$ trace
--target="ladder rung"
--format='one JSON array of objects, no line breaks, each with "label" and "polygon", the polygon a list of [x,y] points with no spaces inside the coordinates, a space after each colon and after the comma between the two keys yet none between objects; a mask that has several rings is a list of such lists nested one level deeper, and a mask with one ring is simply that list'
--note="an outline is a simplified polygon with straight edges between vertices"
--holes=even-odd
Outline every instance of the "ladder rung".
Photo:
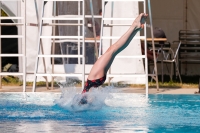
[{"label": "ladder rung", "polygon": [[131,26],[131,24],[104,24],[104,27],[108,27],[117,26]]},{"label": "ladder rung", "polygon": [[139,1],[144,2],[146,0],[105,0],[105,2],[114,1],[124,1],[122,2],[127,1]]},{"label": "ladder rung", "polygon": [[34,74],[34,72],[28,71],[27,70],[26,74]]},{"label": "ladder rung", "polygon": [[22,25],[26,25],[22,23],[0,23],[0,26],[9,26]]},{"label": "ladder rung", "polygon": [[52,40],[51,42],[59,43],[68,42],[83,42],[83,40],[77,40],[67,39],[63,39],[61,40]]},{"label": "ladder rung", "polygon": [[[94,40],[85,40],[86,43],[94,43],[96,41]],[[100,40],[96,40],[97,43],[100,43]]]},{"label": "ladder rung", "polygon": [[11,19],[25,19],[22,17],[0,17],[0,20]]},{"label": "ladder rung", "polygon": [[[83,40],[82,39],[78,40],[67,39],[64,39],[60,40],[53,40],[51,41],[57,43],[70,42],[83,42]],[[96,42],[95,41],[94,39],[89,39],[85,38],[85,42],[88,43]],[[100,41],[98,38],[96,41],[98,43],[100,43]]]},{"label": "ladder rung", "polygon": [[[104,24],[104,27],[108,27],[117,26],[131,26],[131,24]],[[149,28],[151,27],[147,24],[146,23],[146,27],[150,27]]]},{"label": "ladder rung", "polygon": [[122,73],[120,74],[107,74],[107,77],[145,77],[147,75],[145,74],[128,74]]},{"label": "ladder rung", "polygon": [[[93,15],[93,18],[102,18],[102,16],[100,15]],[[85,18],[92,18],[92,15],[85,15]]]},{"label": "ladder rung", "polygon": [[23,36],[21,35],[0,35],[0,38],[23,38]]},{"label": "ladder rung", "polygon": [[[84,24],[70,23],[43,23],[42,27],[43,26],[81,26]],[[38,24],[32,23],[30,23],[26,25],[30,26],[38,26]]]},{"label": "ladder rung", "polygon": [[158,76],[155,74],[148,74],[148,76]]},{"label": "ladder rung", "polygon": [[84,1],[82,0],[43,0],[46,1]]},{"label": "ladder rung", "polygon": [[130,20],[135,20],[135,18],[103,18],[103,20],[123,20],[121,21]]},{"label": "ladder rung", "polygon": [[0,57],[21,57],[25,55],[22,54],[0,54]]},{"label": "ladder rung", "polygon": [[0,75],[24,75],[24,73],[17,73],[9,72],[11,73],[5,72],[1,72]]},{"label": "ladder rung", "polygon": [[163,60],[163,62],[166,62],[170,63],[174,62],[174,58],[173,60]]},{"label": "ladder rung", "polygon": [[[82,38],[81,40],[79,40],[65,39],[61,39],[63,40],[53,40],[51,41],[57,43],[70,42],[83,42]],[[95,42],[95,41],[96,40],[85,40],[85,42],[90,43],[91,42]],[[96,41],[97,43],[100,43],[100,40],[98,38]]]},{"label": "ladder rung", "polygon": [[[117,36],[102,36],[102,39],[119,39],[121,37]],[[132,39],[145,39],[145,36],[136,36]]]},{"label": "ladder rung", "polygon": [[[71,16],[71,17],[75,17],[79,16],[80,18],[84,16],[78,15],[59,15],[56,17],[63,17],[63,18]],[[102,16],[100,15],[93,15],[93,18],[102,18]],[[92,18],[92,15],[85,15],[85,18]]]},{"label": "ladder rung", "polygon": [[61,76],[74,77],[81,77],[84,75],[82,74],[69,74],[63,73],[57,74],[53,73],[55,74],[45,73],[47,74],[43,73],[37,73],[36,76]]},{"label": "ladder rung", "polygon": [[116,58],[145,58],[145,55],[136,55],[134,56],[116,56]]},{"label": "ladder rung", "polygon": [[3,1],[22,1],[20,0],[0,0]]},{"label": "ladder rung", "polygon": [[84,18],[84,16],[82,15],[59,15],[61,16],[49,17],[43,17],[42,20],[83,20]]},{"label": "ladder rung", "polygon": [[38,57],[59,57],[57,58],[61,57],[72,58],[79,58],[79,57],[83,58],[83,55],[38,55]]},{"label": "ladder rung", "polygon": [[44,20],[82,20],[84,18],[63,18],[59,17],[61,18],[57,17],[53,17],[55,18],[41,18]]},{"label": "ladder rung", "polygon": [[83,36],[40,36],[40,38],[53,38],[57,39],[66,38],[71,38],[69,39],[73,38],[78,39],[83,39]]}]

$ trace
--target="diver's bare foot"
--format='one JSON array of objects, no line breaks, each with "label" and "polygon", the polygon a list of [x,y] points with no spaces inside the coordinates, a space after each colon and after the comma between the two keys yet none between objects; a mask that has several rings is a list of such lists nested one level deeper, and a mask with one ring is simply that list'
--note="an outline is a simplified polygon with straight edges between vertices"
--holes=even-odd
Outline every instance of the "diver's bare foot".
[{"label": "diver's bare foot", "polygon": [[143,29],[144,28],[144,24],[146,21],[148,14],[142,13],[134,20],[133,25],[137,26],[136,27],[136,29]]}]

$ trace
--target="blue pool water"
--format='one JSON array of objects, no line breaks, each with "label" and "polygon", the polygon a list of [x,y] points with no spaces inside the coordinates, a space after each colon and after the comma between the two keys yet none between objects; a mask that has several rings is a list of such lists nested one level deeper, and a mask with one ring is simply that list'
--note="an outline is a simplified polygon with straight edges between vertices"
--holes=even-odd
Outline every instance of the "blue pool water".
[{"label": "blue pool water", "polygon": [[200,132],[200,95],[178,95],[156,94],[149,95],[148,100],[145,95],[129,93],[100,92],[94,93],[93,96],[97,100],[89,105],[82,107],[73,107],[70,105],[74,104],[73,99],[75,92],[65,92],[65,94],[57,93],[0,93],[0,133],[36,133],[40,132],[45,133],[90,132],[94,133],[109,132],[124,132],[122,133],[131,132],[145,132],[166,133],[170,132],[181,133],[192,132],[190,133]]}]

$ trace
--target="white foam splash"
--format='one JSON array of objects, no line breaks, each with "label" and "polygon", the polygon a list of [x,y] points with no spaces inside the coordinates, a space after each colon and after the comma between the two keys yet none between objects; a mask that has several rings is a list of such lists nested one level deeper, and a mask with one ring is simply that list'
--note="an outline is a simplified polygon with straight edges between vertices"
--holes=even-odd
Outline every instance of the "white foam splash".
[{"label": "white foam splash", "polygon": [[62,93],[60,99],[56,100],[55,103],[62,107],[67,109],[68,110],[75,111],[92,110],[97,110],[101,108],[105,105],[105,99],[107,98],[111,98],[111,97],[110,93],[113,92],[113,87],[95,88],[91,88],[90,90],[91,91],[84,94],[87,98],[88,102],[87,104],[79,104],[79,103],[83,96],[79,90],[72,84],[68,84],[63,82],[64,83],[59,83],[60,87]]},{"label": "white foam splash", "polygon": [[62,93],[60,99],[56,100],[55,103],[62,107],[67,109],[68,110],[76,111],[91,110],[98,110],[102,108],[103,106],[120,107],[144,107],[149,106],[148,103],[148,99],[146,99],[145,95],[140,94],[128,93],[116,93],[120,90],[113,86],[109,86],[96,88],[91,88],[90,91],[83,95],[86,95],[88,102],[87,104],[79,104],[83,96],[80,91],[75,86],[75,82],[71,81],[73,80],[69,80],[66,82],[62,81],[64,80],[59,80],[61,81],[57,82],[60,87]]}]

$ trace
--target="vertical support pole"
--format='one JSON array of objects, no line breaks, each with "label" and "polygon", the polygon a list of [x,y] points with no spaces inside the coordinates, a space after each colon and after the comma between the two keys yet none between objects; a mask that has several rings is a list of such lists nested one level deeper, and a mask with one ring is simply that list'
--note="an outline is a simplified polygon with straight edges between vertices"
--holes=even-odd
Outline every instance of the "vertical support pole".
[{"label": "vertical support pole", "polygon": [[[148,98],[149,89],[148,86],[148,66],[147,51],[147,42],[145,37],[144,45],[145,47],[145,75],[146,75],[145,79],[146,93],[146,98]],[[144,0],[143,5],[144,13],[146,13],[146,0]],[[147,34],[146,31],[147,33],[146,25],[145,23],[144,32],[144,36],[146,37],[147,35]]]},{"label": "vertical support pole", "polygon": [[[0,70],[0,74],[2,72],[2,57],[0,57],[0,68],[1,66]],[[2,48],[1,50],[2,44],[2,40],[1,42],[2,38],[0,38],[0,55],[2,52]],[[2,89],[2,76],[0,75],[0,89]],[[0,0],[0,10],[2,10],[2,2]],[[1,14],[0,12],[0,17],[2,17]],[[1,25],[0,27],[0,32],[1,30]],[[1,24],[1,20],[0,18],[0,22]],[[1,31],[0,34],[1,36]]]},{"label": "vertical support pole", "polygon": [[24,2],[23,6],[24,4],[24,19],[23,24],[24,28],[23,26],[24,30],[24,34],[23,32],[24,36],[24,41],[22,45],[23,49],[22,51],[23,53],[23,58],[22,63],[23,61],[23,67],[22,65],[23,69],[23,92],[26,92],[26,0],[25,0],[21,2]]},{"label": "vertical support pole", "polygon": [[[78,42],[77,46],[78,50],[78,55],[80,55],[80,46],[81,48],[80,43],[80,38],[78,38]],[[81,15],[81,9],[80,11],[81,5],[79,4],[81,4],[79,0],[78,3],[78,15]],[[78,29],[78,36],[80,36],[80,30],[81,32],[80,28],[81,29],[80,23],[81,23],[79,19],[78,22],[78,26],[79,24]],[[81,64],[80,57],[78,57],[78,64],[80,65]],[[84,29],[84,31],[85,31],[85,30]],[[85,35],[85,32],[84,33]],[[67,47],[68,47],[68,46],[67,45]],[[68,50],[67,51],[68,53]]]},{"label": "vertical support pole", "polygon": [[[63,49],[63,47],[62,42],[59,43],[61,55],[68,54],[68,50],[64,53],[63,51],[64,49],[65,48],[65,49],[66,51],[67,47],[65,47]],[[62,57],[63,67],[64,73],[65,71],[65,57]],[[59,10],[58,12],[57,8],[58,10],[57,5],[56,3],[56,10],[57,14],[55,15],[59,15]],[[59,29],[61,28],[58,26],[58,34],[60,35]],[[60,23],[58,19],[57,21],[59,23]],[[68,61],[68,60],[67,59],[67,61]]]},{"label": "vertical support pole", "polygon": [[[26,9],[25,5],[26,7],[25,1],[17,1],[17,16],[20,16],[24,18],[16,21],[19,23],[19,21],[24,25],[17,26],[18,31],[18,35],[22,35],[23,37],[22,39],[18,38],[18,53],[24,54],[22,55],[24,56],[18,56],[19,72],[24,74],[22,76],[23,88],[23,92],[27,91],[26,90],[26,65],[25,60],[26,52],[25,48],[26,49],[25,45],[26,39]],[[25,10],[23,11],[22,12],[22,7]]]},{"label": "vertical support pole", "polygon": [[[38,43],[37,50],[38,51],[37,55],[40,53],[40,44],[41,40],[40,37],[42,33],[42,17],[44,13],[44,0],[42,0],[42,6],[43,4],[42,9],[40,13],[40,17],[38,14],[38,23],[39,21],[38,26],[38,30],[39,28],[38,33],[38,39],[37,42],[38,40],[37,45]],[[34,75],[35,79],[34,79],[32,91],[35,92],[36,86],[37,74],[36,76],[38,69],[38,65],[39,61],[38,56],[36,58],[35,66]],[[35,1],[35,5],[37,5],[37,4],[36,0]],[[38,10],[37,8],[36,11]]]},{"label": "vertical support pole", "polygon": [[[59,43],[61,55],[65,55],[64,54],[61,43]],[[65,59],[66,58],[62,57],[63,66],[64,72],[65,70]]]},{"label": "vertical support pole", "polygon": [[[111,18],[113,18],[114,2],[113,0],[111,3]],[[111,26],[110,29],[110,36],[114,35],[113,34],[113,27]],[[109,77],[108,85],[110,86],[110,82],[112,78],[113,77]],[[110,39],[110,47],[112,44],[112,39]],[[111,74],[111,66],[109,69],[109,74]],[[113,20],[112,19],[110,23],[111,23],[112,26],[113,23]]]},{"label": "vertical support pole", "polygon": [[85,21],[85,0],[83,0],[82,3],[82,19],[83,17],[82,22],[82,37],[83,35],[82,42],[82,67],[83,65],[82,70],[82,91],[84,89],[85,77],[85,33],[84,29]]},{"label": "vertical support pole", "polygon": [[200,79],[199,77],[199,82],[198,89],[199,89],[198,93],[200,93]]},{"label": "vertical support pole", "polygon": [[24,54],[23,59],[23,92],[26,92],[26,56]]},{"label": "vertical support pole", "polygon": [[103,31],[104,19],[103,19],[105,15],[105,2],[106,1],[102,0],[102,12],[101,25],[100,35],[100,39],[99,52],[99,58],[101,56],[102,42]]},{"label": "vertical support pole", "polygon": [[[22,6],[24,9],[23,2],[24,1],[17,1],[17,16],[23,17],[22,19],[16,20],[18,24],[19,22],[23,24],[23,25],[16,25],[18,31],[17,31],[18,33],[16,34],[24,36],[21,38],[17,38],[18,44],[18,55],[19,53],[21,54],[25,54],[23,53],[24,51],[24,40],[25,38],[23,30],[24,30],[24,26],[25,26],[24,23],[24,16],[22,14]],[[24,64],[23,55],[22,57],[20,56],[16,57],[18,58],[18,63],[19,67],[18,65],[19,69],[18,72],[23,73],[22,78],[23,81],[24,72],[23,69],[24,71],[23,66],[24,66],[23,62]],[[20,77],[21,79],[21,76]]]},{"label": "vertical support pole", "polygon": [[96,61],[98,58],[98,51],[97,44],[96,33],[95,24],[94,17],[93,4],[92,0],[90,0],[90,7],[92,18],[92,22],[93,32],[95,43],[95,53]]},{"label": "vertical support pole", "polygon": [[[159,91],[158,81],[157,68],[156,60],[155,51],[154,37],[153,32],[153,26],[152,17],[151,8],[151,4],[150,0],[148,0],[148,6],[149,12],[150,24],[151,28],[150,26],[151,30],[151,32],[152,42],[153,50],[154,64],[155,73],[156,77],[156,81],[157,91]],[[146,54],[146,51],[145,52]]]},{"label": "vertical support pole", "polygon": [[188,0],[185,0],[185,30],[187,30],[188,17]]},{"label": "vertical support pole", "polygon": [[[56,1],[53,1],[53,15],[55,18],[56,14]],[[52,49],[52,53],[54,56],[55,52],[55,38],[53,38]],[[52,74],[54,74],[54,68],[55,62],[54,57],[52,57]],[[54,85],[54,78],[52,75],[51,79],[52,77],[51,85],[51,89],[53,89]],[[55,36],[55,31],[56,29],[54,28],[57,28],[53,24],[53,36]],[[53,22],[55,25],[56,22],[56,20],[53,20]]]},{"label": "vertical support pole", "polygon": [[[41,19],[41,23],[42,23],[42,17],[43,17],[43,14],[41,14],[42,15],[41,18],[40,17],[38,12],[37,1],[36,0],[34,0],[34,3],[35,3],[35,11],[36,11],[37,23],[38,23],[38,34],[40,30],[40,27],[39,27],[40,26],[39,24],[40,24],[40,19]],[[42,40],[40,39],[40,35],[38,35],[39,36],[39,40],[40,42],[39,42],[41,47],[41,52],[42,52],[42,54],[44,54],[43,43]],[[45,58],[43,56],[42,59],[43,59],[44,71],[46,73],[46,63],[45,63]],[[47,89],[49,89],[49,86],[48,86],[48,79],[47,76],[44,76],[45,80],[46,80],[46,87],[47,87]],[[36,87],[36,80],[37,80],[37,77],[35,77],[35,81],[34,81],[35,83],[33,83],[33,88],[35,88]],[[42,8],[41,13],[42,13],[42,10],[44,10],[44,6],[46,2],[44,2],[43,8]],[[38,55],[40,53],[40,51],[38,51]],[[38,57],[36,58],[36,61],[38,60]],[[38,66],[38,62],[36,62]],[[39,48],[38,50],[40,50]],[[36,90],[34,89],[34,91]],[[42,32],[42,29],[41,29]],[[43,12],[44,12],[44,11]],[[42,27],[41,27],[42,28]],[[38,68],[37,68],[38,69]],[[36,72],[37,73],[37,72]],[[35,75],[36,76],[36,75]]]}]

